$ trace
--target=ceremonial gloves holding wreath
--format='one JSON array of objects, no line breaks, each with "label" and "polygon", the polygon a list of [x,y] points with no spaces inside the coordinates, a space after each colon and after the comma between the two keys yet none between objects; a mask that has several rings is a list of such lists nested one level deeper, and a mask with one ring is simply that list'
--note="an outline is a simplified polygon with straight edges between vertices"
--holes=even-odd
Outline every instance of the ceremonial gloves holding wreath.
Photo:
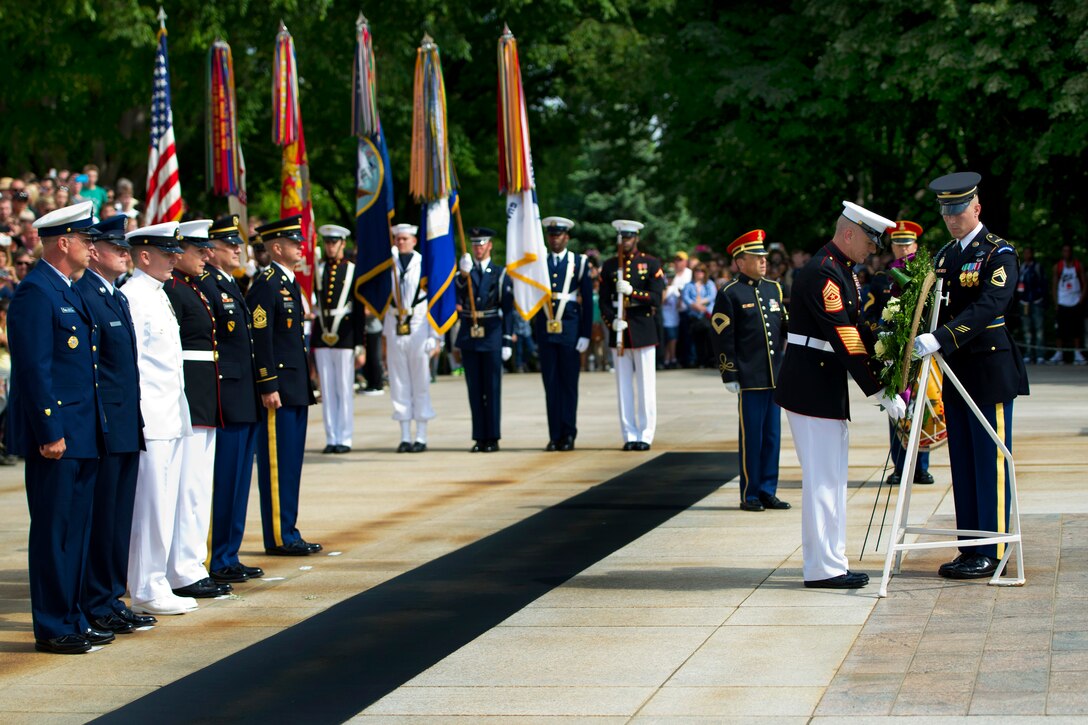
[{"label": "ceremonial gloves holding wreath", "polygon": [[895,391],[887,387],[881,391],[869,397],[870,402],[883,408],[892,420],[898,420],[904,417],[906,413],[906,403]]},{"label": "ceremonial gloves holding wreath", "polygon": [[931,333],[923,333],[916,337],[913,345],[912,356],[915,359],[922,359],[937,352],[941,347],[936,337]]}]

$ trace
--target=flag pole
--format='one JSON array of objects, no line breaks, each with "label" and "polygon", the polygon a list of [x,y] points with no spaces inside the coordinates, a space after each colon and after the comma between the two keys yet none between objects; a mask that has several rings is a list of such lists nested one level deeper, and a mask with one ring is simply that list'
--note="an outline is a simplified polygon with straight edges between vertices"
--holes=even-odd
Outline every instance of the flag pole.
[{"label": "flag pole", "polygon": [[[467,288],[467,295],[469,302],[472,321],[474,327],[478,326],[478,312],[475,305],[473,287],[471,275],[462,272],[466,282]],[[463,254],[468,254],[459,201],[455,210],[459,241]]]}]

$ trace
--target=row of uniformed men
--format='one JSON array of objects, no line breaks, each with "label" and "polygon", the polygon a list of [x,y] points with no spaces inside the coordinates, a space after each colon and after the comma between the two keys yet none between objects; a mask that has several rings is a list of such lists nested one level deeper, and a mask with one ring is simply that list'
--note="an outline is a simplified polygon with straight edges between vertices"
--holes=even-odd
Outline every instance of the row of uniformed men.
[{"label": "row of uniformed men", "polygon": [[[240,238],[236,218],[152,225],[124,234],[122,216],[96,223],[87,201],[52,212],[34,222],[43,241],[42,261],[18,288],[9,315],[12,368],[11,418],[14,452],[26,457],[26,484],[30,509],[29,568],[36,649],[57,654],[82,653],[155,621],[155,615],[181,614],[196,608],[195,598],[221,596],[235,583],[264,575],[262,570],[239,562],[254,451],[257,455],[265,551],[272,555],[308,555],[322,548],[302,539],[295,525],[307,406],[313,402],[308,379],[301,296],[292,271],[300,256],[301,234],[297,216],[259,228],[274,261],[244,296],[227,270],[237,266]],[[113,284],[128,268],[130,256],[135,269],[121,291]],[[121,600],[128,588],[131,608]]]}]

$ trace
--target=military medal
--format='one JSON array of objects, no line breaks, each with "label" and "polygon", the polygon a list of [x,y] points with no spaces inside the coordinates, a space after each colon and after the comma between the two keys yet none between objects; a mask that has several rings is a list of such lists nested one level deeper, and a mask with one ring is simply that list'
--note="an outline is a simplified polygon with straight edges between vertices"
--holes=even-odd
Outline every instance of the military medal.
[{"label": "military medal", "polygon": [[325,344],[331,347],[335,345],[339,340],[339,335],[334,332],[327,332],[322,334],[322,339]]},{"label": "military medal", "polygon": [[546,326],[547,332],[550,334],[561,334],[563,330],[562,324],[562,320],[556,319],[548,320]]},{"label": "military medal", "polygon": [[483,326],[478,324],[473,324],[470,328],[470,337],[475,338],[481,338],[485,337],[485,331]]},{"label": "military medal", "polygon": [[78,338],[74,335],[69,337],[67,343],[70,349],[76,349],[79,343]]}]

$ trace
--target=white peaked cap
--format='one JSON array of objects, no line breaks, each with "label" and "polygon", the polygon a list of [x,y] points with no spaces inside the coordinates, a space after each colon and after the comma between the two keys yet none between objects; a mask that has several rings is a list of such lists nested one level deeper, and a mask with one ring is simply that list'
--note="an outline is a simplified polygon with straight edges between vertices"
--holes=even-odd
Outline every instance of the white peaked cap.
[{"label": "white peaked cap", "polygon": [[327,224],[319,227],[318,233],[321,237],[326,238],[345,239],[351,236],[350,230],[341,226],[333,224]]},{"label": "white peaked cap", "polygon": [[612,222],[612,226],[620,233],[629,232],[637,233],[644,227],[643,223],[635,221],[619,219]]},{"label": "white peaked cap", "polygon": [[178,225],[178,230],[181,236],[185,238],[198,238],[207,239],[209,236],[208,231],[214,221],[210,219],[203,219],[183,222]]},{"label": "white peaked cap", "polygon": [[844,207],[843,216],[860,225],[868,231],[878,235],[897,227],[894,221],[866,209],[852,202],[843,200]]}]

